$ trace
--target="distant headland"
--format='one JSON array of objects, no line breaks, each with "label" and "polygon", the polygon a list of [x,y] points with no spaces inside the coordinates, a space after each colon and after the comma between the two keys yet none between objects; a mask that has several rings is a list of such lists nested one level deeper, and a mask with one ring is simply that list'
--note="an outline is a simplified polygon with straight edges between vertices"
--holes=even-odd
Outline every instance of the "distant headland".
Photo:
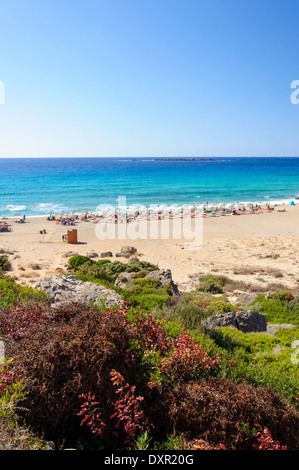
[{"label": "distant headland", "polygon": [[155,161],[213,161],[213,159],[211,158],[188,158],[190,157],[184,158],[174,158],[176,157],[170,158],[166,158],[162,157],[164,158],[155,158]]}]

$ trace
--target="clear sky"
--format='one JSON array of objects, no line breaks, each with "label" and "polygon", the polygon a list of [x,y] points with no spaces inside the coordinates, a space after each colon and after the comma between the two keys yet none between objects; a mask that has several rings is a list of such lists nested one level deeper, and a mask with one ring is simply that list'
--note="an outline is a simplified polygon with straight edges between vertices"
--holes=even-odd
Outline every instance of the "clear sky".
[{"label": "clear sky", "polygon": [[5,98],[4,104],[0,104],[0,157],[29,156],[263,156],[299,156],[299,106],[291,103],[291,82],[299,79],[299,0],[0,0],[0,79]]}]

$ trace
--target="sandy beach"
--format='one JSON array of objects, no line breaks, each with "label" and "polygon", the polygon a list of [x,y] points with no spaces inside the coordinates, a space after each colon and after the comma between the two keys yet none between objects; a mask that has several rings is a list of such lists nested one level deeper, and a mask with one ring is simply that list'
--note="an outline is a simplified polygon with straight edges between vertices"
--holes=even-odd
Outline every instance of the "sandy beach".
[{"label": "sandy beach", "polygon": [[[187,250],[184,239],[172,239],[100,239],[95,235],[96,223],[78,221],[74,227],[66,227],[44,217],[27,218],[25,223],[18,223],[13,219],[7,219],[12,231],[0,233],[0,249],[10,252],[9,257],[13,267],[10,272],[20,284],[34,285],[39,277],[46,275],[65,271],[68,260],[64,253],[71,251],[85,255],[93,251],[99,255],[110,250],[113,254],[112,260],[128,261],[123,258],[118,258],[114,256],[125,245],[136,246],[139,259],[157,264],[161,269],[169,268],[175,281],[182,290],[192,289],[196,284],[199,275],[210,273],[226,275],[232,279],[263,286],[269,283],[281,283],[292,289],[299,288],[298,272],[299,224],[299,206],[286,206],[277,207],[274,212],[248,215],[203,218],[203,243],[201,248],[196,250]],[[66,234],[68,229],[77,229],[78,241],[75,245],[62,242],[62,235]],[[287,210],[283,213],[276,210],[284,207]]]}]

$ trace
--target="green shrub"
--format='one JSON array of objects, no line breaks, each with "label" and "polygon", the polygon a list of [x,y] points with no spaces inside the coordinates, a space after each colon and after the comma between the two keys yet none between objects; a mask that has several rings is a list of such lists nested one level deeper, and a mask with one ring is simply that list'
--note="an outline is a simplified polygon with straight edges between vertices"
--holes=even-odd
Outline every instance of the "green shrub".
[{"label": "green shrub", "polygon": [[106,264],[103,266],[106,271],[111,282],[114,282],[120,273],[125,272],[126,272],[130,273],[135,272],[135,273],[147,271],[152,271],[157,269],[157,266],[153,265],[150,263],[143,261],[144,262],[130,263],[126,264],[119,261],[114,261]]},{"label": "green shrub", "polygon": [[48,448],[24,426],[20,425],[17,414],[19,404],[26,399],[26,395],[24,392],[24,387],[20,379],[20,372],[13,368],[12,361],[8,361],[4,364],[0,364],[0,447],[1,451],[6,450],[22,451],[25,450],[47,450]]},{"label": "green shrub", "polygon": [[299,331],[297,327],[295,330],[280,331],[273,337],[263,333],[248,334],[229,328],[217,328],[209,331],[209,335],[212,340],[227,353],[228,365],[231,361],[235,362],[235,366],[231,367],[223,368],[223,373],[236,382],[240,382],[244,380],[256,387],[261,385],[269,387],[282,395],[290,402],[296,405],[299,393],[299,386],[298,365],[293,363],[292,356],[294,349],[290,347],[292,342],[299,337]]},{"label": "green shrub", "polygon": [[293,296],[287,300],[288,294],[284,291],[280,293],[271,294],[268,298],[261,294],[256,298],[252,304],[252,306],[262,313],[265,314],[269,323],[288,323],[293,324],[299,326],[299,300],[293,297]]},{"label": "green shrub", "polygon": [[216,297],[212,295],[193,292],[185,295],[185,301],[188,301],[190,303],[195,304],[203,308],[208,308],[214,312],[214,314],[226,313],[238,310],[238,308],[231,304],[227,298],[223,296],[219,297]]},{"label": "green shrub", "polygon": [[194,303],[183,302],[175,307],[171,315],[171,320],[178,320],[182,325],[188,329],[192,330],[197,329],[201,327],[202,321],[214,313],[214,311],[208,308],[204,308]]},{"label": "green shrub", "polygon": [[96,263],[92,262],[89,260],[83,263],[76,268],[76,272],[80,274],[83,274],[92,277],[109,281],[110,279],[105,269],[101,266],[100,266]]},{"label": "green shrub", "polygon": [[111,261],[106,259],[101,259],[97,261],[98,266],[101,266],[108,263],[111,263]]},{"label": "green shrub", "polygon": [[76,255],[69,259],[69,267],[76,272],[94,277],[103,279],[108,281],[114,283],[119,274],[123,272],[132,272],[139,273],[140,277],[144,277],[148,272],[158,269],[158,267],[148,262],[144,261],[140,261],[136,263],[123,263],[119,261],[101,260],[97,261],[93,260],[86,256]]},{"label": "green shrub", "polygon": [[164,293],[165,294],[158,292],[152,292],[146,291],[148,292],[143,292],[140,294],[134,296],[134,295],[129,296],[128,301],[130,303],[135,306],[139,306],[146,309],[150,311],[154,310],[157,307],[161,309],[166,305],[169,300],[170,302],[170,297],[168,294]]},{"label": "green shrub", "polygon": [[70,268],[75,270],[80,266],[86,262],[90,261],[92,263],[96,263],[95,261],[90,259],[89,257],[80,255],[76,255],[72,257],[69,260],[68,264]]},{"label": "green shrub", "polygon": [[157,279],[145,278],[139,278],[130,280],[124,290],[126,292],[125,299],[127,303],[133,306],[139,306],[146,309],[151,310],[155,309],[157,306],[160,310],[170,302],[172,298],[171,294],[167,288],[167,286],[159,288],[159,282]]},{"label": "green shrub", "polygon": [[132,280],[128,282],[127,286],[131,288],[129,289],[132,291],[136,292],[140,292],[147,288],[152,288],[157,289],[158,287],[159,282],[157,279],[149,278],[138,278]]},{"label": "green shrub", "polygon": [[137,272],[145,270],[148,271],[153,271],[158,269],[158,266],[153,264],[146,261],[140,261],[136,263],[129,263],[125,265],[126,267],[125,271],[128,272]]},{"label": "green shrub", "polygon": [[0,271],[6,271],[10,270],[11,266],[11,264],[6,255],[0,255]]},{"label": "green shrub", "polygon": [[197,288],[197,290],[205,292],[209,292],[214,294],[223,293],[224,289],[223,289],[228,283],[232,282],[231,280],[224,276],[208,275],[201,277],[200,284]]}]

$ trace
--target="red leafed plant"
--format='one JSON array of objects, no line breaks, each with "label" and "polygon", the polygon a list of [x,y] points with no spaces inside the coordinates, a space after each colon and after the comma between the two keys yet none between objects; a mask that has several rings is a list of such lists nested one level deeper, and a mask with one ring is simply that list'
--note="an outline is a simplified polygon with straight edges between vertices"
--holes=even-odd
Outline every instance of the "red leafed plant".
[{"label": "red leafed plant", "polygon": [[79,396],[85,400],[85,401],[81,407],[81,411],[77,415],[85,415],[81,422],[82,426],[85,422],[91,428],[91,432],[100,436],[103,437],[103,433],[105,428],[107,427],[106,423],[102,420],[101,416],[101,412],[97,405],[99,405],[99,402],[95,401],[95,395],[93,395],[89,391],[88,394],[83,394]]},{"label": "red leafed plant", "polygon": [[135,396],[136,385],[131,387],[129,385],[124,379],[121,374],[114,370],[111,370],[111,378],[113,385],[119,387],[115,392],[120,395],[120,399],[113,404],[116,412],[111,415],[110,419],[116,418],[117,420],[115,427],[117,428],[123,425],[124,430],[127,437],[125,443],[129,443],[135,438],[137,430],[145,431],[148,426],[148,424],[140,405],[144,398],[141,396]]},{"label": "red leafed plant", "polygon": [[256,450],[287,450],[287,446],[281,445],[280,442],[274,440],[271,433],[268,428],[264,427],[264,429],[260,428],[260,426],[259,425],[260,430],[254,436],[257,441],[257,442],[253,444],[253,449]]},{"label": "red leafed plant", "polygon": [[26,304],[19,304],[5,308],[0,314],[0,323],[1,329],[3,334],[12,335],[14,339],[19,339],[22,337],[24,329],[28,327],[33,324],[40,324],[43,320],[47,311],[47,307],[38,303],[33,302]]},{"label": "red leafed plant", "polygon": [[90,392],[86,395],[81,395],[85,400],[78,415],[84,415],[81,425],[85,423],[91,428],[92,432],[103,438],[106,431],[110,431],[112,435],[116,437],[119,433],[118,429],[123,432],[125,437],[124,443],[129,445],[136,436],[137,431],[145,431],[148,427],[148,423],[139,404],[145,399],[141,396],[135,396],[135,386],[130,387],[121,374],[113,369],[110,374],[112,383],[114,387],[118,387],[115,391],[116,394],[120,395],[120,399],[112,403],[115,412],[110,416],[110,422],[107,424],[102,417],[100,408],[98,408],[99,402],[95,401],[95,395],[92,396]]},{"label": "red leafed plant", "polygon": [[171,346],[171,342],[167,338],[166,332],[157,322],[150,314],[143,315],[139,315],[135,314],[135,319],[136,325],[138,329],[139,335],[139,340],[144,342],[147,347],[151,348],[155,347],[159,350],[161,354],[165,354],[169,351]]},{"label": "red leafed plant", "polygon": [[[253,450],[287,450],[287,446],[281,445],[280,442],[274,440],[271,433],[268,428],[264,427],[263,429],[258,425],[255,426],[259,428],[259,430],[254,436],[255,442],[253,442],[252,447]],[[228,450],[225,445],[221,443],[216,445],[208,443],[202,439],[198,439],[194,441],[193,449],[198,450]]]},{"label": "red leafed plant", "polygon": [[197,343],[188,331],[183,330],[179,335],[177,339],[174,343],[174,347],[171,355],[167,357],[163,358],[161,365],[161,371],[172,379],[172,383],[177,383],[181,380],[188,380],[204,374],[213,370],[218,371],[220,368],[220,356],[210,357],[207,352],[203,349],[202,345]]}]

